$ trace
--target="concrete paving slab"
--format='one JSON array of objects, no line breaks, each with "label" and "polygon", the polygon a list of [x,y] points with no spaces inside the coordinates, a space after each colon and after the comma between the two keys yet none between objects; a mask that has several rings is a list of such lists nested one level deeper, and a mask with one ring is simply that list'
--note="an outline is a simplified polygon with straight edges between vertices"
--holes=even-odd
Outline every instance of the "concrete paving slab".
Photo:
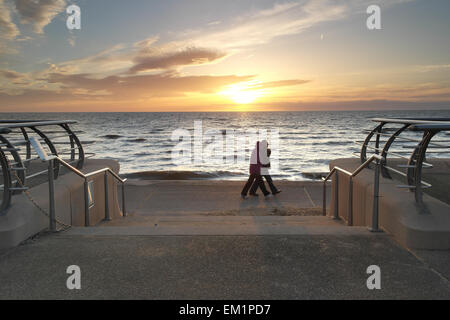
[{"label": "concrete paving slab", "polygon": [[169,236],[188,235],[307,235],[319,234],[336,235],[367,235],[371,233],[365,227],[347,227],[340,222],[327,217],[302,217],[292,216],[288,217],[248,216],[236,216],[226,217],[214,216],[164,217],[147,216],[145,220],[139,217],[136,219],[124,219],[122,224],[118,223],[110,224],[109,222],[104,224],[100,227],[82,228],[72,228],[65,233],[68,235],[93,235],[97,236],[130,235],[165,235]]},{"label": "concrete paving slab", "polygon": [[420,260],[431,268],[432,268],[439,274],[443,277],[450,280],[450,250],[412,250],[413,254]]},{"label": "concrete paving slab", "polygon": [[204,213],[213,214],[225,214],[230,211],[250,212],[256,209],[270,209],[317,208],[322,206],[322,184],[317,182],[295,181],[276,181],[277,185],[283,192],[269,199],[265,199],[259,191],[260,197],[250,197],[244,201],[240,197],[240,191],[244,184],[244,181],[186,181],[130,180],[126,186],[126,204],[129,212],[145,215],[180,215]]},{"label": "concrete paving slab", "polygon": [[[0,299],[450,299],[449,283],[408,252],[399,247],[387,236],[383,234],[376,236],[359,235],[257,236],[181,236],[177,237],[153,236],[72,236],[63,234],[44,236],[19,247],[2,256],[0,260]],[[68,265],[78,265],[81,269],[81,290],[67,290],[66,285]],[[371,265],[378,265],[381,269],[381,290],[368,290],[366,269]]]}]

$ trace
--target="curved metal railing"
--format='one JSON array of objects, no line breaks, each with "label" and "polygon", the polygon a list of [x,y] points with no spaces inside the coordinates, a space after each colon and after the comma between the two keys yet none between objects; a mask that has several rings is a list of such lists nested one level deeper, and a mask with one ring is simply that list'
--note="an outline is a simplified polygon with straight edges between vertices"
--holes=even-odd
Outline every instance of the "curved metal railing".
[{"label": "curved metal railing", "polygon": [[[359,156],[363,164],[367,159],[367,153],[368,149],[372,150],[375,154],[380,154],[383,160],[381,162],[381,173],[384,178],[392,179],[392,174],[396,174],[406,178],[406,185],[398,185],[399,188],[406,188],[414,192],[416,201],[419,206],[423,206],[423,189],[433,187],[430,183],[423,181],[423,169],[433,168],[433,165],[427,161],[427,155],[438,154],[450,154],[450,138],[445,134],[442,139],[437,141],[432,139],[445,132],[450,130],[450,118],[374,118],[371,120],[379,124],[372,130],[367,130],[368,134],[364,141],[356,141],[357,144],[361,145],[361,150]],[[388,160],[393,158],[406,160],[406,164],[397,164],[397,169],[390,166]],[[392,151],[394,145],[398,148]],[[403,168],[406,172],[399,171]]]},{"label": "curved metal railing", "polygon": [[[0,146],[0,166],[2,173],[0,177],[1,181],[3,185],[3,189],[0,192],[1,201],[0,206],[0,214],[6,210],[9,205],[11,197],[11,190],[10,192],[11,184],[11,180],[9,166],[8,159],[5,153],[6,151],[2,150],[4,146]],[[11,130],[6,128],[0,128],[0,135],[7,134],[11,132]]]},{"label": "curved metal railing", "polygon": [[[69,127],[77,121],[69,120],[56,121],[16,120],[0,120],[0,165],[1,171],[0,180],[0,215],[4,213],[9,206],[12,196],[20,193],[29,188],[27,185],[31,179],[47,174],[48,170],[43,170],[39,157],[33,153],[30,142],[30,138],[34,137],[45,145],[49,154],[65,158],[69,163],[74,164],[76,168],[81,169],[88,154],[85,153],[83,146],[75,131]],[[60,169],[60,162],[54,159],[54,175],[55,179],[58,177]]]},{"label": "curved metal railing", "polygon": [[[421,213],[427,213],[426,207],[423,202],[423,189],[433,187],[430,183],[423,181],[422,176],[423,169],[433,168],[433,164],[427,162],[427,154],[450,154],[450,118],[375,118],[371,120],[378,123],[374,129],[366,130],[368,134],[364,141],[354,141],[362,147],[360,153],[354,153],[361,159],[361,165],[353,172],[335,166],[323,181],[323,214],[326,215],[326,182],[334,175],[335,179],[334,196],[334,218],[339,218],[339,207],[338,203],[339,197],[339,174],[343,174],[349,178],[348,203],[347,224],[353,225],[353,179],[365,168],[370,167],[371,163],[375,161],[374,190],[374,199],[371,231],[378,231],[378,208],[379,174],[386,178],[392,179],[392,172],[406,178],[407,185],[398,185],[399,188],[406,188],[415,193],[415,198]],[[407,160],[406,164],[398,164],[397,167],[406,169],[405,173],[388,165],[388,158]],[[390,150],[394,144],[402,150]],[[443,136],[442,140],[432,140],[439,135]],[[371,155],[367,156],[368,150],[374,151]]]}]

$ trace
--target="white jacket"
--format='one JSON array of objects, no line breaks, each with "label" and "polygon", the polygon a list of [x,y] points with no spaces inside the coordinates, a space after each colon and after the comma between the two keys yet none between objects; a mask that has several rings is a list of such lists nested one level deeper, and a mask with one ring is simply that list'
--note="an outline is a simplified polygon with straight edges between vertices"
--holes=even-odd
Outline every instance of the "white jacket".
[{"label": "white jacket", "polygon": [[[256,143],[258,144],[259,143],[259,156],[260,164],[263,165],[268,165],[270,162],[269,158],[267,155],[268,144],[267,140],[262,140],[262,141]],[[257,144],[252,152],[250,159],[250,164],[257,164]],[[268,175],[269,173],[269,168],[267,167],[261,167],[261,175]]]}]

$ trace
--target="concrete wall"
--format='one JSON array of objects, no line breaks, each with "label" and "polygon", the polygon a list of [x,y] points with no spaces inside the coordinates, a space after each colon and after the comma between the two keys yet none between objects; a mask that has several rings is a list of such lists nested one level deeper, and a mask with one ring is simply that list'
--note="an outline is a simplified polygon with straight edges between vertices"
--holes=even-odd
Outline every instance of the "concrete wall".
[{"label": "concrete wall", "polygon": [[[380,176],[379,221],[380,228],[393,235],[396,240],[406,247],[420,249],[450,249],[450,205],[427,194],[423,195],[427,210],[425,212],[416,205],[414,194],[407,189],[398,188],[397,185],[404,185],[404,182],[384,178]],[[373,207],[374,170],[364,169],[353,181],[353,225],[371,227]],[[341,173],[339,179],[338,212],[341,219],[348,221],[348,190],[349,178]],[[359,159],[338,159],[330,162],[330,169],[336,166],[352,171],[360,165]],[[333,179],[330,209],[328,214],[332,216],[335,205],[334,201],[335,179]],[[434,188],[442,188],[446,186],[435,185]],[[450,172],[446,173],[450,176]]]},{"label": "concrete wall", "polygon": [[[18,245],[22,241],[38,233],[45,230],[49,227],[49,217],[44,214],[34,205],[24,193],[13,196],[11,205],[6,214],[0,216],[0,250]],[[85,226],[84,187],[84,180],[78,176],[64,169],[61,176],[55,182],[55,208],[57,220],[65,224],[76,226]],[[94,194],[95,204],[89,211],[91,225],[99,224],[105,217],[105,208],[104,175],[100,174],[92,178],[94,182]],[[117,192],[118,188],[116,180],[109,175],[108,179],[109,199],[109,208],[111,219],[121,217],[122,213],[119,206],[118,196]],[[49,198],[48,183],[42,183],[28,190],[32,198],[44,211],[49,212]],[[112,160],[88,159],[82,171],[86,173],[92,172],[103,168],[108,167],[117,173],[119,172],[119,163]],[[57,223],[58,228],[62,227]]]}]

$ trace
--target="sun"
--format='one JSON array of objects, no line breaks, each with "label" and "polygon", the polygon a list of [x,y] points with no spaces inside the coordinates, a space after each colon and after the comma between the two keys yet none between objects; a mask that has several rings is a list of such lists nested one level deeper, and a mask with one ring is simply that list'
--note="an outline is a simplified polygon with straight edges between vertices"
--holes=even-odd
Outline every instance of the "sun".
[{"label": "sun", "polygon": [[239,104],[248,104],[254,102],[258,97],[258,96],[257,92],[247,91],[237,91],[231,95],[232,100],[236,103]]},{"label": "sun", "polygon": [[243,84],[237,84],[228,86],[225,90],[220,93],[228,97],[237,104],[249,104],[255,102],[262,94],[261,90],[254,89],[252,84],[248,83]]}]

